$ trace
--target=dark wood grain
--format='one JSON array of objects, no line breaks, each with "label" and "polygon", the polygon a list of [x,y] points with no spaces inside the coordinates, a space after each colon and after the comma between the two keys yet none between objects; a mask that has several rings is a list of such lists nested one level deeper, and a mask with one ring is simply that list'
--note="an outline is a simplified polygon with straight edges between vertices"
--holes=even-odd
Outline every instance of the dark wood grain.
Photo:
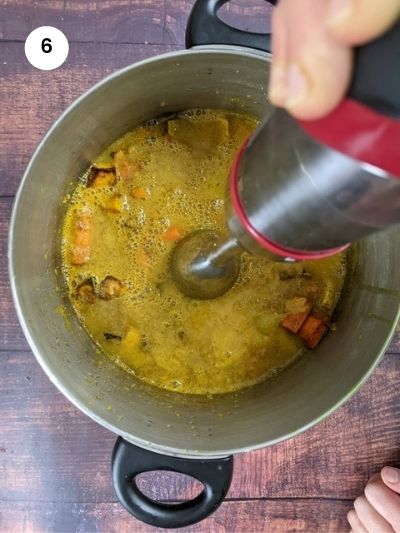
[{"label": "dark wood grain", "polygon": [[34,2],[30,0],[17,0],[10,2],[1,2],[0,29],[0,39],[25,41],[28,34],[38,26],[55,26],[64,32],[70,42],[84,42],[139,43],[168,44],[172,42],[165,25],[165,0],[126,0],[122,1],[108,0],[95,1],[79,0],[42,0]]},{"label": "dark wood grain", "polygon": [[[282,500],[258,500],[226,502],[210,517],[197,525],[172,531],[188,533],[252,533],[317,532],[321,533],[334,532],[342,533],[350,530],[346,521],[346,513],[351,507],[351,503],[346,501]],[[55,502],[48,503],[40,502],[33,504],[26,501],[3,505],[0,521],[1,531],[10,532],[24,531],[46,533],[96,532],[119,533],[151,533],[166,531],[141,523],[129,515],[120,505],[110,502],[98,504],[85,504],[70,502],[62,504]],[[20,524],[17,530],[15,524]]]},{"label": "dark wood grain", "polygon": [[[0,40],[25,41],[28,34],[37,26],[52,25],[62,30],[70,42],[86,42],[170,44],[183,45],[187,18],[193,5],[193,0],[104,0],[100,1],[74,0],[42,0],[36,3],[29,0],[15,0],[11,2],[0,2]],[[264,32],[269,28],[269,15],[271,8],[264,0],[233,0],[221,9],[219,15],[227,23],[243,29]]]},{"label": "dark wood grain", "polygon": [[9,284],[7,265],[7,239],[8,235],[9,219],[11,212],[12,198],[0,198],[0,353],[6,350],[23,349],[27,349],[28,345],[18,322],[11,296]]}]

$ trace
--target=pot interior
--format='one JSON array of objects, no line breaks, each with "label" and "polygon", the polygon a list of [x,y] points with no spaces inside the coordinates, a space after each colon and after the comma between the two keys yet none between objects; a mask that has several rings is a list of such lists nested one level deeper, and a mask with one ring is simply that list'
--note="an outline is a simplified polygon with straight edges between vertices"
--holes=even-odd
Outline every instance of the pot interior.
[{"label": "pot interior", "polygon": [[400,233],[391,229],[361,242],[353,258],[355,263],[349,286],[341,302],[336,332],[329,335],[315,351],[308,353],[274,379],[238,393],[211,398],[192,397],[161,391],[136,380],[100,354],[78,322],[65,296],[60,267],[60,227],[64,211],[62,200],[76,178],[103,149],[122,134],[145,120],[167,113],[197,107],[226,108],[262,117],[268,109],[267,91],[269,59],[267,55],[243,49],[225,47],[201,48],[170,54],[142,62],[110,77],[81,98],[59,119],[40,146],[29,166],[17,197],[11,229],[10,248],[11,281],[19,315],[31,347],[50,378],[70,400],[95,420],[136,444],[162,452],[184,456],[218,456],[271,444],[308,427],[330,412],[353,392],[365,380],[389,342],[399,312],[400,282],[395,270],[400,261]]}]

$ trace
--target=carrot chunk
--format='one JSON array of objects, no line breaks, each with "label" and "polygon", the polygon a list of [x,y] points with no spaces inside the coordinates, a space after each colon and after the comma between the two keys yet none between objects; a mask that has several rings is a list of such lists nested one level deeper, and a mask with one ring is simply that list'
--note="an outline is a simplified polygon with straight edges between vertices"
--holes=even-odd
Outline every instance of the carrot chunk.
[{"label": "carrot chunk", "polygon": [[136,199],[146,199],[147,197],[147,193],[143,188],[139,187],[132,189],[132,197]]},{"label": "carrot chunk", "polygon": [[297,334],[305,321],[309,313],[310,309],[303,312],[290,314],[286,315],[284,319],[282,320],[281,324],[284,328],[293,333]]},{"label": "carrot chunk", "polygon": [[308,347],[312,349],[316,347],[326,333],[328,329],[327,325],[323,321],[322,319],[317,317],[313,315],[309,315],[304,322],[299,331],[299,335],[305,342]]},{"label": "carrot chunk", "polygon": [[162,239],[166,241],[174,241],[180,239],[183,235],[182,231],[179,226],[175,225],[171,225],[161,236]]}]

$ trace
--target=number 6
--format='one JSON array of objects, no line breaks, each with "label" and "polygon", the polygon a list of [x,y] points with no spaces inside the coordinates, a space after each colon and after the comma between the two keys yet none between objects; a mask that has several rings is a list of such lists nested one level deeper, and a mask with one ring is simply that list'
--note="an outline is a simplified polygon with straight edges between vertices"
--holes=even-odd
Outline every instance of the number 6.
[{"label": "number 6", "polygon": [[41,47],[43,52],[46,53],[50,53],[52,50],[51,39],[47,38],[46,38],[42,40]]}]

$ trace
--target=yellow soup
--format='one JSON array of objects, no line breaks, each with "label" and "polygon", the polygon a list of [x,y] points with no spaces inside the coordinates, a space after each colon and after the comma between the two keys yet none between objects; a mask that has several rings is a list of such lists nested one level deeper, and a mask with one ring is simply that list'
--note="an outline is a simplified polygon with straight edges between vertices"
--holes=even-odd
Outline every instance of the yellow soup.
[{"label": "yellow soup", "polygon": [[83,325],[94,340],[115,363],[144,381],[165,389],[192,394],[213,394],[234,391],[261,381],[288,365],[303,350],[303,340],[279,325],[285,315],[307,299],[313,310],[331,316],[341,292],[345,273],[345,257],[340,255],[324,260],[286,265],[243,254],[241,273],[234,287],[225,295],[214,300],[200,301],[182,295],[172,281],[168,265],[171,252],[178,239],[195,230],[208,229],[224,232],[224,202],[227,177],[235,152],[257,124],[251,117],[225,111],[192,110],[163,121],[152,121],[136,128],[111,145],[94,163],[85,176],[80,179],[72,196],[64,221],[62,251],[64,273],[71,301]]}]

